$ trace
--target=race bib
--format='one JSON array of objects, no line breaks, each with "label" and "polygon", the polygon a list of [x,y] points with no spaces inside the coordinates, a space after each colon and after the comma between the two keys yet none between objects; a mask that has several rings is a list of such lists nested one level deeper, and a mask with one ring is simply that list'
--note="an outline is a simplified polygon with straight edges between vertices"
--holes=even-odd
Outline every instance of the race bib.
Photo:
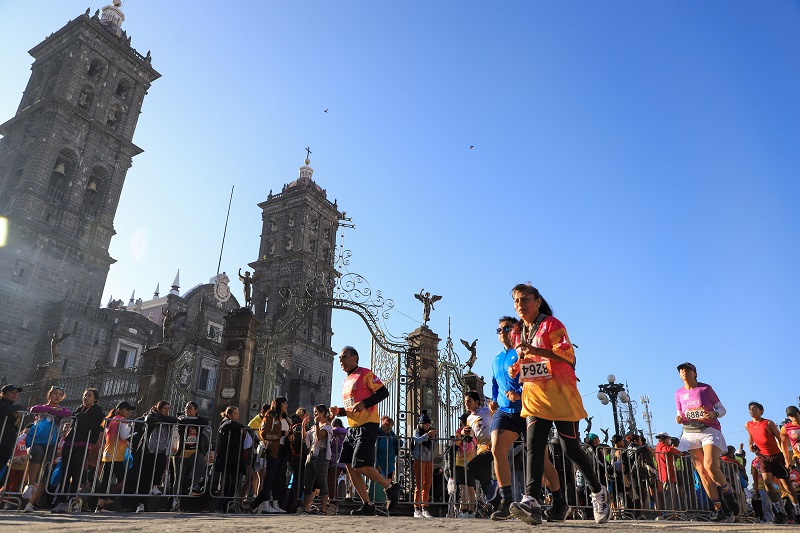
[{"label": "race bib", "polygon": [[349,397],[351,398],[344,398],[344,406],[345,410],[352,410],[356,402],[355,402],[353,398]]},{"label": "race bib", "polygon": [[531,382],[551,378],[552,376],[550,368],[550,362],[547,360],[541,360],[528,363],[524,363],[520,364],[520,382]]},{"label": "race bib", "polygon": [[705,419],[705,410],[702,408],[698,408],[694,409],[686,410],[684,414],[686,419],[692,421],[694,420]]}]

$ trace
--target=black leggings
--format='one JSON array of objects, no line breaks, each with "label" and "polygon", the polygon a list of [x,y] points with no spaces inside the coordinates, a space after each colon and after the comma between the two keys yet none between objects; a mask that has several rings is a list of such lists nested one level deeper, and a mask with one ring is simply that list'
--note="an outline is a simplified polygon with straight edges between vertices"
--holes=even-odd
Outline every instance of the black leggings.
[{"label": "black leggings", "polygon": [[589,459],[579,445],[578,422],[564,421],[554,421],[530,416],[526,418],[527,428],[526,438],[527,448],[526,495],[536,498],[538,502],[541,498],[542,486],[542,479],[544,471],[544,451],[549,439],[550,430],[553,424],[562,440],[565,454],[582,472],[592,491],[596,493],[602,489]]}]

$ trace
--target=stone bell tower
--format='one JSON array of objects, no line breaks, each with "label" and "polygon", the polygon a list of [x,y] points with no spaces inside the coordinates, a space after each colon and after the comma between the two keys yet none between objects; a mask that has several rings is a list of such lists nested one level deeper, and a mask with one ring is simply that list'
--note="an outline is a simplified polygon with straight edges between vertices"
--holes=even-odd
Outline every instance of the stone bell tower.
[{"label": "stone bell tower", "polygon": [[[257,279],[253,299],[256,317],[267,332],[275,332],[294,309],[282,305],[282,291],[302,296],[306,287],[321,283],[332,284],[338,274],[334,267],[335,238],[340,219],[344,218],[336,203],[328,200],[326,192],[312,178],[314,170],[309,166],[311,161],[307,157],[299,170],[299,178],[286,185],[278,195],[270,193],[266,201],[261,203],[263,225],[257,261],[250,264]],[[331,308],[323,307],[311,310],[290,334],[278,342],[276,360],[264,361],[261,379],[262,401],[268,401],[277,393],[288,397],[291,406],[311,406],[321,403],[329,404],[331,397],[332,376],[335,353],[331,347]]]},{"label": "stone bell tower", "polygon": [[144,56],[131,47],[131,40],[121,28],[124,18],[119,0],[90,16],[89,11],[71,21],[29,51],[34,59],[31,76],[15,116],[0,126],[0,216],[7,220],[6,246],[0,245],[0,373],[21,381],[29,380],[37,364],[49,361],[48,331],[69,335],[60,346],[63,361],[68,354],[72,372],[87,370],[93,362],[86,353],[99,337],[98,308],[110,266],[114,261],[108,250],[114,232],[114,219],[125,179],[133,157],[142,152],[132,141],[144,98],[152,82],[161,76],[152,66],[149,52]]}]

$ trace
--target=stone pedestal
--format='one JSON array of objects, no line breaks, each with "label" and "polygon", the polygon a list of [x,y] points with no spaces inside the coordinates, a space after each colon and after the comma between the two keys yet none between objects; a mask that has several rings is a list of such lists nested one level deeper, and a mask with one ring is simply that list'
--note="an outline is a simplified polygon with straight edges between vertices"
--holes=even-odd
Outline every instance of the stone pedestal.
[{"label": "stone pedestal", "polygon": [[224,318],[225,322],[222,335],[223,350],[218,377],[215,399],[215,420],[218,424],[220,417],[219,413],[229,406],[235,406],[239,408],[241,421],[246,424],[259,409],[258,403],[251,406],[249,402],[254,368],[254,356],[256,344],[256,333],[259,322],[247,307],[230,311]]},{"label": "stone pedestal", "polygon": [[408,343],[409,349],[407,374],[409,379],[406,391],[409,422],[406,427],[412,430],[416,425],[422,410],[426,410],[431,418],[435,428],[439,427],[438,390],[438,378],[437,374],[439,343],[441,339],[426,326],[421,326],[408,335]]},{"label": "stone pedestal", "polygon": [[479,376],[470,371],[464,375],[464,380],[466,383],[469,390],[474,390],[478,392],[481,397],[482,405],[486,405],[485,401],[486,399],[484,393],[485,379],[481,376]]},{"label": "stone pedestal", "polygon": [[[165,397],[167,371],[169,361],[173,355],[169,347],[165,344],[160,344],[143,352],[140,359],[139,382],[136,411],[139,415],[147,413],[150,408]],[[183,406],[171,406],[174,412]]]}]

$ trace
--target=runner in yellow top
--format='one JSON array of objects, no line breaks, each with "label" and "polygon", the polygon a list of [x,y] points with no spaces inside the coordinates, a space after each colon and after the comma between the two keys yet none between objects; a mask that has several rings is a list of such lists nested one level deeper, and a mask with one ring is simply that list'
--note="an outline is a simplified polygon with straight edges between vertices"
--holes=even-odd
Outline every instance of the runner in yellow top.
[{"label": "runner in yellow top", "polygon": [[332,416],[347,416],[349,427],[343,443],[339,462],[345,464],[353,486],[364,503],[360,508],[351,512],[352,515],[374,516],[376,512],[374,505],[371,501],[362,474],[386,490],[387,510],[391,511],[399,501],[400,486],[386,478],[375,468],[375,447],[378,436],[380,416],[376,404],[389,397],[389,393],[380,380],[371,370],[358,366],[359,358],[357,350],[350,346],[345,346],[338,355],[342,370],[347,374],[343,387],[343,408],[332,406],[329,410]]},{"label": "runner in yellow top", "polygon": [[596,523],[606,523],[610,516],[609,494],[605,487],[601,485],[586,454],[581,450],[577,421],[587,416],[576,383],[577,379],[573,367],[575,361],[573,348],[563,324],[552,316],[552,310],[537,289],[528,284],[518,284],[511,291],[517,313],[521,320],[516,348],[520,359],[509,368],[509,376],[518,376],[523,383],[522,398],[522,415],[526,416],[527,432],[527,454],[526,489],[522,501],[509,506],[511,515],[531,525],[542,523],[542,510],[536,498],[541,497],[541,486],[544,469],[544,456],[551,428],[554,424],[564,444],[564,453],[582,472],[592,491],[593,512]]}]

